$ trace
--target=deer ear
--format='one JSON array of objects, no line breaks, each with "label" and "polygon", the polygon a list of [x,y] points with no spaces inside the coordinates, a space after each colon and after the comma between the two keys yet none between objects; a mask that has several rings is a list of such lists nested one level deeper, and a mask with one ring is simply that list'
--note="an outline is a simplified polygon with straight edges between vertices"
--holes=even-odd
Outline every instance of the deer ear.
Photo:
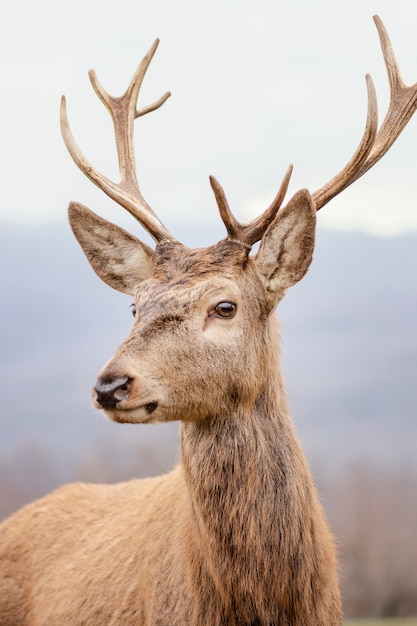
[{"label": "deer ear", "polygon": [[121,292],[133,295],[136,287],[139,283],[151,276],[153,269],[154,252],[151,248],[120,227],[98,216],[83,205],[76,203],[71,203],[68,210],[69,219],[72,230],[77,240],[81,246],[96,274],[108,285]]},{"label": "deer ear", "polygon": [[315,238],[316,211],[311,196],[307,190],[301,190],[290,200],[286,206],[279,210],[277,216],[266,231],[255,259],[255,265],[271,301],[271,307],[275,306],[285,294],[286,289],[296,283],[305,275],[311,262]]}]

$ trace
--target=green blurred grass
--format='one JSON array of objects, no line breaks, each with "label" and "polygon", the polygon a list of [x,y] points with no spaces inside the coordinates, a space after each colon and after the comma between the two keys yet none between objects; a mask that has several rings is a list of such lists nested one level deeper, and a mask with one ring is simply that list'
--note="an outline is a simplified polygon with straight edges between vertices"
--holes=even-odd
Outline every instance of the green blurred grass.
[{"label": "green blurred grass", "polygon": [[342,626],[417,626],[417,617],[411,617],[408,619],[349,619],[344,622]]}]

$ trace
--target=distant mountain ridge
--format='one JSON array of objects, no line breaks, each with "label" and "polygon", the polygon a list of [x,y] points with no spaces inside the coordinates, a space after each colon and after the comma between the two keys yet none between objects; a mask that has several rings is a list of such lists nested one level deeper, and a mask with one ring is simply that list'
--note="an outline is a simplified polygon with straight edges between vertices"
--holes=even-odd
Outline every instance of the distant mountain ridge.
[{"label": "distant mountain ridge", "polygon": [[[384,240],[363,234],[319,231],[314,262],[306,278],[290,291],[279,309],[282,338],[282,361],[294,419],[307,454],[313,462],[339,467],[358,458],[371,457],[377,463],[401,463],[406,459],[417,465],[417,233]],[[68,226],[52,224],[34,228],[0,223],[1,290],[0,357],[0,376],[3,402],[0,412],[0,458],[9,458],[34,445],[53,453],[66,474],[81,457],[88,456],[95,447],[117,442],[120,450],[130,451],[145,443],[165,450],[169,464],[175,457],[177,425],[142,427],[119,426],[99,417],[90,402],[90,389],[98,371],[126,335],[131,324],[130,299],[109,289],[91,271]],[[182,230],[187,244],[194,239],[196,247],[202,245],[197,235]],[[219,238],[213,231],[212,242]],[[203,237],[211,237],[206,228]]]}]

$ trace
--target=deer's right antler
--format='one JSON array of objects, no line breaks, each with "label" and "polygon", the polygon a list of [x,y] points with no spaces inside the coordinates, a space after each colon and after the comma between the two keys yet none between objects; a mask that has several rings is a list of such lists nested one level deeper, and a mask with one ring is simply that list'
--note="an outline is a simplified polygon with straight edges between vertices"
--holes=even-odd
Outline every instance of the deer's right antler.
[{"label": "deer's right antler", "polygon": [[110,113],[113,121],[119,162],[120,182],[116,183],[110,180],[93,167],[83,154],[76,142],[69,126],[66,109],[65,96],[61,101],[61,131],[66,145],[73,159],[82,172],[110,197],[132,214],[158,243],[168,240],[175,240],[153,211],[142,195],[137,181],[133,137],[134,120],[139,117],[160,107],[170,95],[169,91],[151,105],[137,109],[137,100],[144,76],[160,41],[156,40],[139,65],[127,90],[123,96],[116,98],[109,95],[100,84],[94,71],[89,71],[89,76],[94,89],[97,94]]}]

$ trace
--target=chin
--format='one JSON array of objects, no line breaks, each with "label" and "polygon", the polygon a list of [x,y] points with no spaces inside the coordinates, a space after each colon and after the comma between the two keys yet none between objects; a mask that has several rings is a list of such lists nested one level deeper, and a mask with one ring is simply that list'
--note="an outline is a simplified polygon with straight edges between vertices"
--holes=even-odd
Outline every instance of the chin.
[{"label": "chin", "polygon": [[140,406],[140,407],[129,409],[104,409],[103,411],[107,418],[115,422],[119,423],[142,424],[156,423],[162,421],[158,415],[159,411],[155,410],[151,411],[145,406]]}]

